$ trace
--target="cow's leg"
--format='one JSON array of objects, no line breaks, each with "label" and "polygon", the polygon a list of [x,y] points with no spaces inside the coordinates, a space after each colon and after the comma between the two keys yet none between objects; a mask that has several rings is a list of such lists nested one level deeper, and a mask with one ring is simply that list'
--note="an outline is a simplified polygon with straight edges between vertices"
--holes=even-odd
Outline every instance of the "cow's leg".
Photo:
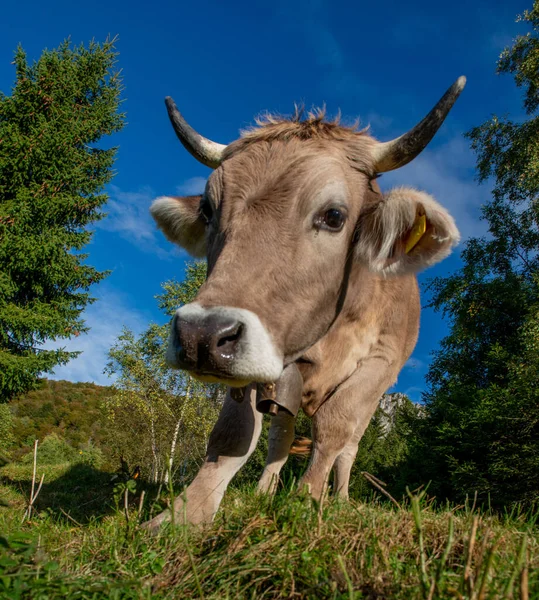
[{"label": "cow's leg", "polygon": [[262,492],[273,494],[277,487],[280,472],[287,460],[294,436],[295,417],[282,409],[278,414],[272,417],[269,433],[268,446],[268,453],[265,467],[258,485],[258,490]]},{"label": "cow's leg", "polygon": [[309,466],[300,481],[300,488],[307,486],[313,496],[318,499],[323,495],[331,469],[339,455],[343,453],[357,430],[361,428],[361,436],[377,408],[380,397],[390,386],[395,381],[398,371],[393,361],[376,357],[364,361],[359,369],[345,382],[337,390],[320,408],[313,417],[313,449]]},{"label": "cow's leg", "polygon": [[[358,451],[359,443],[369,423],[361,421],[354,433],[342,451],[337,457],[333,466],[334,478],[334,489],[336,494],[343,499],[347,499],[349,495],[349,483],[351,471]],[[375,411],[377,406],[376,404]]]},{"label": "cow's leg", "polygon": [[[206,457],[204,463],[193,481],[174,503],[175,521],[199,524],[211,522],[218,509],[227,487],[233,477],[246,462],[255,448],[260,435],[263,415],[255,409],[256,389],[254,385],[247,388],[244,400],[240,403],[232,399],[229,391],[216,424],[210,436]],[[172,519],[168,509],[145,524],[144,528],[156,532],[162,523]]]}]

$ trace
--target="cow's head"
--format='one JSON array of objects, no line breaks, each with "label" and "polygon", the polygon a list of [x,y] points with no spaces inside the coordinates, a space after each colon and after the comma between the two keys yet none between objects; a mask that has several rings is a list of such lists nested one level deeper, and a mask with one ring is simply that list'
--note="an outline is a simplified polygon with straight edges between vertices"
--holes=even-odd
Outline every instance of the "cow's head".
[{"label": "cow's head", "polygon": [[208,258],[208,278],[193,303],[180,307],[172,321],[168,363],[187,370],[200,379],[242,386],[249,382],[271,382],[279,378],[284,365],[296,359],[325,334],[342,308],[350,270],[359,268],[389,276],[413,272],[444,258],[458,241],[458,232],[450,215],[427,194],[402,187],[383,196],[375,180],[378,174],[406,165],[424,149],[442,123],[466,83],[461,76],[419,125],[391,142],[379,143],[366,133],[325,121],[322,114],[311,114],[303,121],[299,115],[291,120],[267,118],[227,147],[201,137],[185,122],[171,98],[166,99],[169,116],[180,141],[195,158],[214,169],[202,196],[158,198],[150,211],[167,237],[195,256]]}]

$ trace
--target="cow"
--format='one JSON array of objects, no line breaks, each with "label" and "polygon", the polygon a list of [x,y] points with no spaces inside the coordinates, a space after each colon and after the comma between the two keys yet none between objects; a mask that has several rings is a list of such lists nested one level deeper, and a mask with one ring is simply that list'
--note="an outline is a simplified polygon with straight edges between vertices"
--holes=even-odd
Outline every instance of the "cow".
[{"label": "cow", "polygon": [[[323,110],[295,114],[291,119],[267,115],[230,144],[223,146],[200,135],[187,123],[170,97],[165,100],[171,123],[182,145],[200,162],[213,169],[202,196],[156,198],[149,210],[166,237],[196,258],[207,258],[208,276],[193,302],[180,307],[172,320],[166,360],[171,367],[183,369],[201,381],[226,383],[227,395],[208,443],[206,458],[195,478],[172,508],[177,518],[196,525],[212,522],[229,483],[255,449],[262,427],[263,412],[271,413],[267,462],[258,485],[260,492],[273,493],[294,440],[294,420],[300,407],[312,420],[312,447],[308,466],[299,483],[318,500],[324,495],[333,468],[335,493],[347,499],[350,473],[360,440],[384,392],[393,385],[416,344],[419,328],[420,306],[417,272],[444,259],[459,242],[459,233],[452,217],[430,194],[405,186],[382,193],[377,181],[379,175],[409,163],[426,147],[445,119],[467,81],[461,76],[417,126],[392,141],[378,142],[368,132],[327,118]],[[167,510],[144,525],[153,532],[172,517]]]}]

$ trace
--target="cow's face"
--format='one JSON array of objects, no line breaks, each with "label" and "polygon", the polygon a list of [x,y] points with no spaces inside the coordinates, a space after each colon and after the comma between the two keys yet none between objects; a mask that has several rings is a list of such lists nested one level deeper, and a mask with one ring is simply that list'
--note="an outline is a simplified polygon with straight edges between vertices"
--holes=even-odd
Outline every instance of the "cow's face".
[{"label": "cow's face", "polygon": [[346,288],[348,271],[351,265],[353,240],[360,211],[369,183],[368,174],[352,170],[343,153],[327,144],[308,145],[296,140],[292,142],[255,143],[227,159],[210,177],[202,198],[176,198],[159,199],[151,210],[165,232],[178,227],[172,223],[185,222],[185,207],[197,214],[191,239],[199,253],[204,247],[208,262],[208,280],[201,288],[194,303],[179,309],[175,321],[175,337],[169,360],[200,375],[211,375],[239,381],[274,381],[283,369],[283,362],[299,356],[325,333],[338,313]]},{"label": "cow's face", "polygon": [[[200,379],[242,386],[253,381],[270,382],[278,379],[284,366],[298,357],[326,333],[341,309],[352,267],[394,276],[415,270],[444,258],[458,239],[458,232],[450,215],[428,195],[404,188],[383,196],[375,182],[377,143],[367,135],[317,121],[321,135],[271,135],[275,124],[266,125],[259,135],[252,134],[230,145],[209,179],[204,195],[184,198],[166,197],[155,200],[151,212],[166,236],[194,255],[208,259],[208,278],[193,303],[180,307],[173,320],[167,359],[170,365],[187,370]],[[412,232],[421,223],[425,232],[416,240]],[[291,132],[304,123],[289,123]]]}]

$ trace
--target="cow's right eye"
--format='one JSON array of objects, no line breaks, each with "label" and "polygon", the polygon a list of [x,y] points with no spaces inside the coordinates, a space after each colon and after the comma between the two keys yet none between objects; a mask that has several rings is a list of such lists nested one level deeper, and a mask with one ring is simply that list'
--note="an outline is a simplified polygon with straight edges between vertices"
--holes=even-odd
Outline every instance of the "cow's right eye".
[{"label": "cow's right eye", "polygon": [[200,212],[202,216],[206,223],[207,225],[211,222],[213,215],[213,209],[209,200],[205,199],[203,199],[200,205]]},{"label": "cow's right eye", "polygon": [[345,218],[342,212],[336,209],[328,209],[323,216],[323,222],[326,227],[331,230],[336,231],[340,231],[344,223]]},{"label": "cow's right eye", "polygon": [[316,216],[314,224],[317,229],[323,229],[330,232],[337,233],[341,231],[346,220],[346,212],[339,208],[333,208],[333,207]]}]

